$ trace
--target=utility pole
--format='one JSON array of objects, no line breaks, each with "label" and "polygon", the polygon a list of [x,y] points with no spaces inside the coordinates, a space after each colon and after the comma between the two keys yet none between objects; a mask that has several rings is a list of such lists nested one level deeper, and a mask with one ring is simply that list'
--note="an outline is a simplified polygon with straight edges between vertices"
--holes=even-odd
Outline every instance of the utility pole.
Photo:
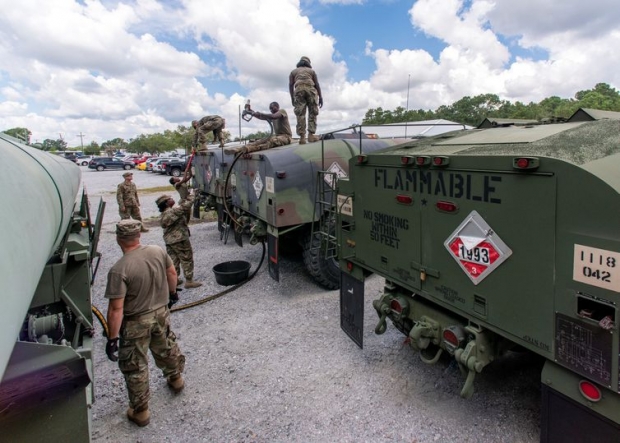
[{"label": "utility pole", "polygon": [[406,107],[406,112],[405,116],[406,120],[405,131],[405,139],[407,136],[407,116],[409,108],[409,101],[410,83],[410,75],[409,73],[408,78],[407,94]]},{"label": "utility pole", "polygon": [[81,133],[76,136],[80,137],[81,141],[81,147],[83,152],[83,138],[85,135],[80,132]]}]

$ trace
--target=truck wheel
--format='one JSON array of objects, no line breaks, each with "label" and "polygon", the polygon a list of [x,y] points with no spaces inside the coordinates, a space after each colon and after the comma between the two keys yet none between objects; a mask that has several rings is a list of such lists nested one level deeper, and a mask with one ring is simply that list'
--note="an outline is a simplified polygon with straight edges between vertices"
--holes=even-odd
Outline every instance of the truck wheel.
[{"label": "truck wheel", "polygon": [[[338,289],[340,286],[340,271],[337,258],[335,257],[336,251],[330,252],[327,254],[321,244],[322,238],[316,231],[313,236],[309,231],[304,237],[302,241],[303,255],[305,265],[307,270],[310,274],[319,284],[328,289]],[[326,255],[333,255],[333,257],[326,258]]]},{"label": "truck wheel", "polygon": [[181,176],[181,170],[178,168],[174,168],[173,170],[172,168],[171,174],[172,176],[177,177]]},{"label": "truck wheel", "polygon": [[124,165],[123,169],[127,170],[131,169],[131,166],[129,165]]},{"label": "truck wheel", "polygon": [[103,171],[105,169],[104,166],[100,165],[96,167],[97,171]]}]

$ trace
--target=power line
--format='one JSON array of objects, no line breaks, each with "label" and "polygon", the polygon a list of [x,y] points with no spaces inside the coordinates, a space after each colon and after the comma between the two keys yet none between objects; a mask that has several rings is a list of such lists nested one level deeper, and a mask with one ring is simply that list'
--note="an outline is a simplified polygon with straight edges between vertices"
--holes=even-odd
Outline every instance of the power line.
[{"label": "power line", "polygon": [[83,134],[80,132],[81,133],[76,136],[80,137],[81,141],[81,146],[83,150],[83,136],[84,138],[85,134]]}]

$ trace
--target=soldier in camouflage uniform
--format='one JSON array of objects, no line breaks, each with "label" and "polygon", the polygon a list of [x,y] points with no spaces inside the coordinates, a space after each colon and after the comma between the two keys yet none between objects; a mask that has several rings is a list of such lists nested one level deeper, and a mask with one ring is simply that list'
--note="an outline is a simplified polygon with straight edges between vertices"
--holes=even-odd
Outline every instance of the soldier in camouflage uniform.
[{"label": "soldier in camouflage uniform", "polygon": [[225,119],[217,115],[204,116],[202,119],[192,121],[192,126],[195,130],[193,145],[197,150],[202,152],[207,150],[207,134],[212,131],[214,137],[214,141],[219,140],[219,146],[224,147],[224,139],[223,130],[225,127]]},{"label": "soldier in camouflage uniform", "polygon": [[239,147],[225,148],[224,153],[228,154],[247,153],[269,149],[275,147],[287,145],[291,143],[292,132],[289,124],[287,112],[280,108],[278,102],[272,102],[269,107],[272,114],[256,112],[252,111],[252,116],[262,120],[268,120],[272,122],[274,131],[274,135],[249,144],[245,146]]},{"label": "soldier in camouflage uniform", "polygon": [[[190,234],[187,222],[186,215],[187,210],[193,205],[194,199],[194,195],[190,193],[187,198],[179,205],[174,207],[175,203],[173,198],[168,195],[162,195],[155,201],[161,213],[160,220],[161,225],[164,231],[164,241],[166,245],[166,249],[174,264],[177,273],[179,276],[181,267],[186,280],[184,287],[187,289],[199,287],[203,284],[193,280],[194,268],[193,251],[189,238]],[[179,280],[180,285],[183,280]]]},{"label": "soldier in camouflage uniform", "polygon": [[184,389],[184,380],[181,374],[184,370],[185,358],[176,342],[176,337],[170,326],[169,301],[179,299],[176,293],[177,275],[172,260],[160,246],[140,245],[140,234],[141,222],[127,219],[118,223],[116,229],[117,242],[123,253],[123,257],[113,265],[108,274],[105,295],[109,300],[107,319],[109,334],[106,350],[109,360],[118,361],[119,367],[124,376],[130,403],[127,413],[128,419],[140,426],[147,426],[151,420],[148,404],[150,399],[148,350],[153,355],[156,364],[163,372],[169,386],[176,394]]},{"label": "soldier in camouflage uniform", "polygon": [[[124,181],[117,186],[117,201],[119,208],[119,215],[122,220],[132,218],[141,222],[143,221],[140,212],[140,204],[136,186],[132,181],[133,177],[133,173],[129,172],[125,172],[123,175]],[[142,232],[148,232],[149,230],[142,225]]]},{"label": "soldier in camouflage uniform", "polygon": [[315,71],[311,68],[310,58],[303,56],[300,60],[293,71],[289,74],[289,89],[292,103],[294,107],[294,112],[297,118],[296,132],[300,137],[299,144],[306,144],[306,109],[308,113],[308,143],[320,140],[316,135],[316,119],[320,109],[323,105],[322,92]]}]

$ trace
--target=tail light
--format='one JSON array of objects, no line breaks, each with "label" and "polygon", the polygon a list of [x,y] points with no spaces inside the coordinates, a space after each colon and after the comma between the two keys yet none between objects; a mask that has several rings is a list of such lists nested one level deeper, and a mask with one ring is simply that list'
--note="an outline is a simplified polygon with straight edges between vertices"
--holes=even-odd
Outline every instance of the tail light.
[{"label": "tail light", "polygon": [[413,164],[414,162],[414,158],[410,156],[401,156],[401,163],[404,165]]},{"label": "tail light", "polygon": [[409,305],[407,301],[404,297],[400,297],[396,296],[397,297],[392,298],[390,302],[390,308],[393,314],[400,316],[407,316],[409,309]]},{"label": "tail light", "polygon": [[539,159],[532,157],[518,157],[513,159],[512,164],[514,169],[525,170],[530,170],[537,169],[540,165]]},{"label": "tail light", "polygon": [[436,207],[439,211],[451,213],[457,212],[458,208],[458,206],[454,203],[446,201],[439,201],[436,203]]},{"label": "tail light", "polygon": [[425,166],[430,164],[431,162],[431,158],[428,156],[417,156],[416,159],[416,165],[421,166]]},{"label": "tail light", "polygon": [[443,341],[445,349],[447,349],[450,354],[453,354],[456,349],[461,348],[465,341],[465,331],[461,326],[457,325],[453,325],[444,329],[442,336]]},{"label": "tail light", "polygon": [[397,195],[396,198],[397,202],[403,204],[410,205],[413,203],[413,199],[411,196],[405,195]]},{"label": "tail light", "polygon": [[367,155],[363,155],[357,155],[356,159],[357,163],[358,164],[362,164],[367,162],[368,160]]},{"label": "tail light", "polygon": [[439,167],[447,166],[449,163],[449,158],[444,156],[435,156],[437,157],[433,157],[432,162],[433,165]]},{"label": "tail light", "polygon": [[585,380],[581,380],[579,383],[579,390],[582,395],[589,401],[593,402],[597,402],[601,400],[602,394],[600,390],[596,385],[589,381]]}]

